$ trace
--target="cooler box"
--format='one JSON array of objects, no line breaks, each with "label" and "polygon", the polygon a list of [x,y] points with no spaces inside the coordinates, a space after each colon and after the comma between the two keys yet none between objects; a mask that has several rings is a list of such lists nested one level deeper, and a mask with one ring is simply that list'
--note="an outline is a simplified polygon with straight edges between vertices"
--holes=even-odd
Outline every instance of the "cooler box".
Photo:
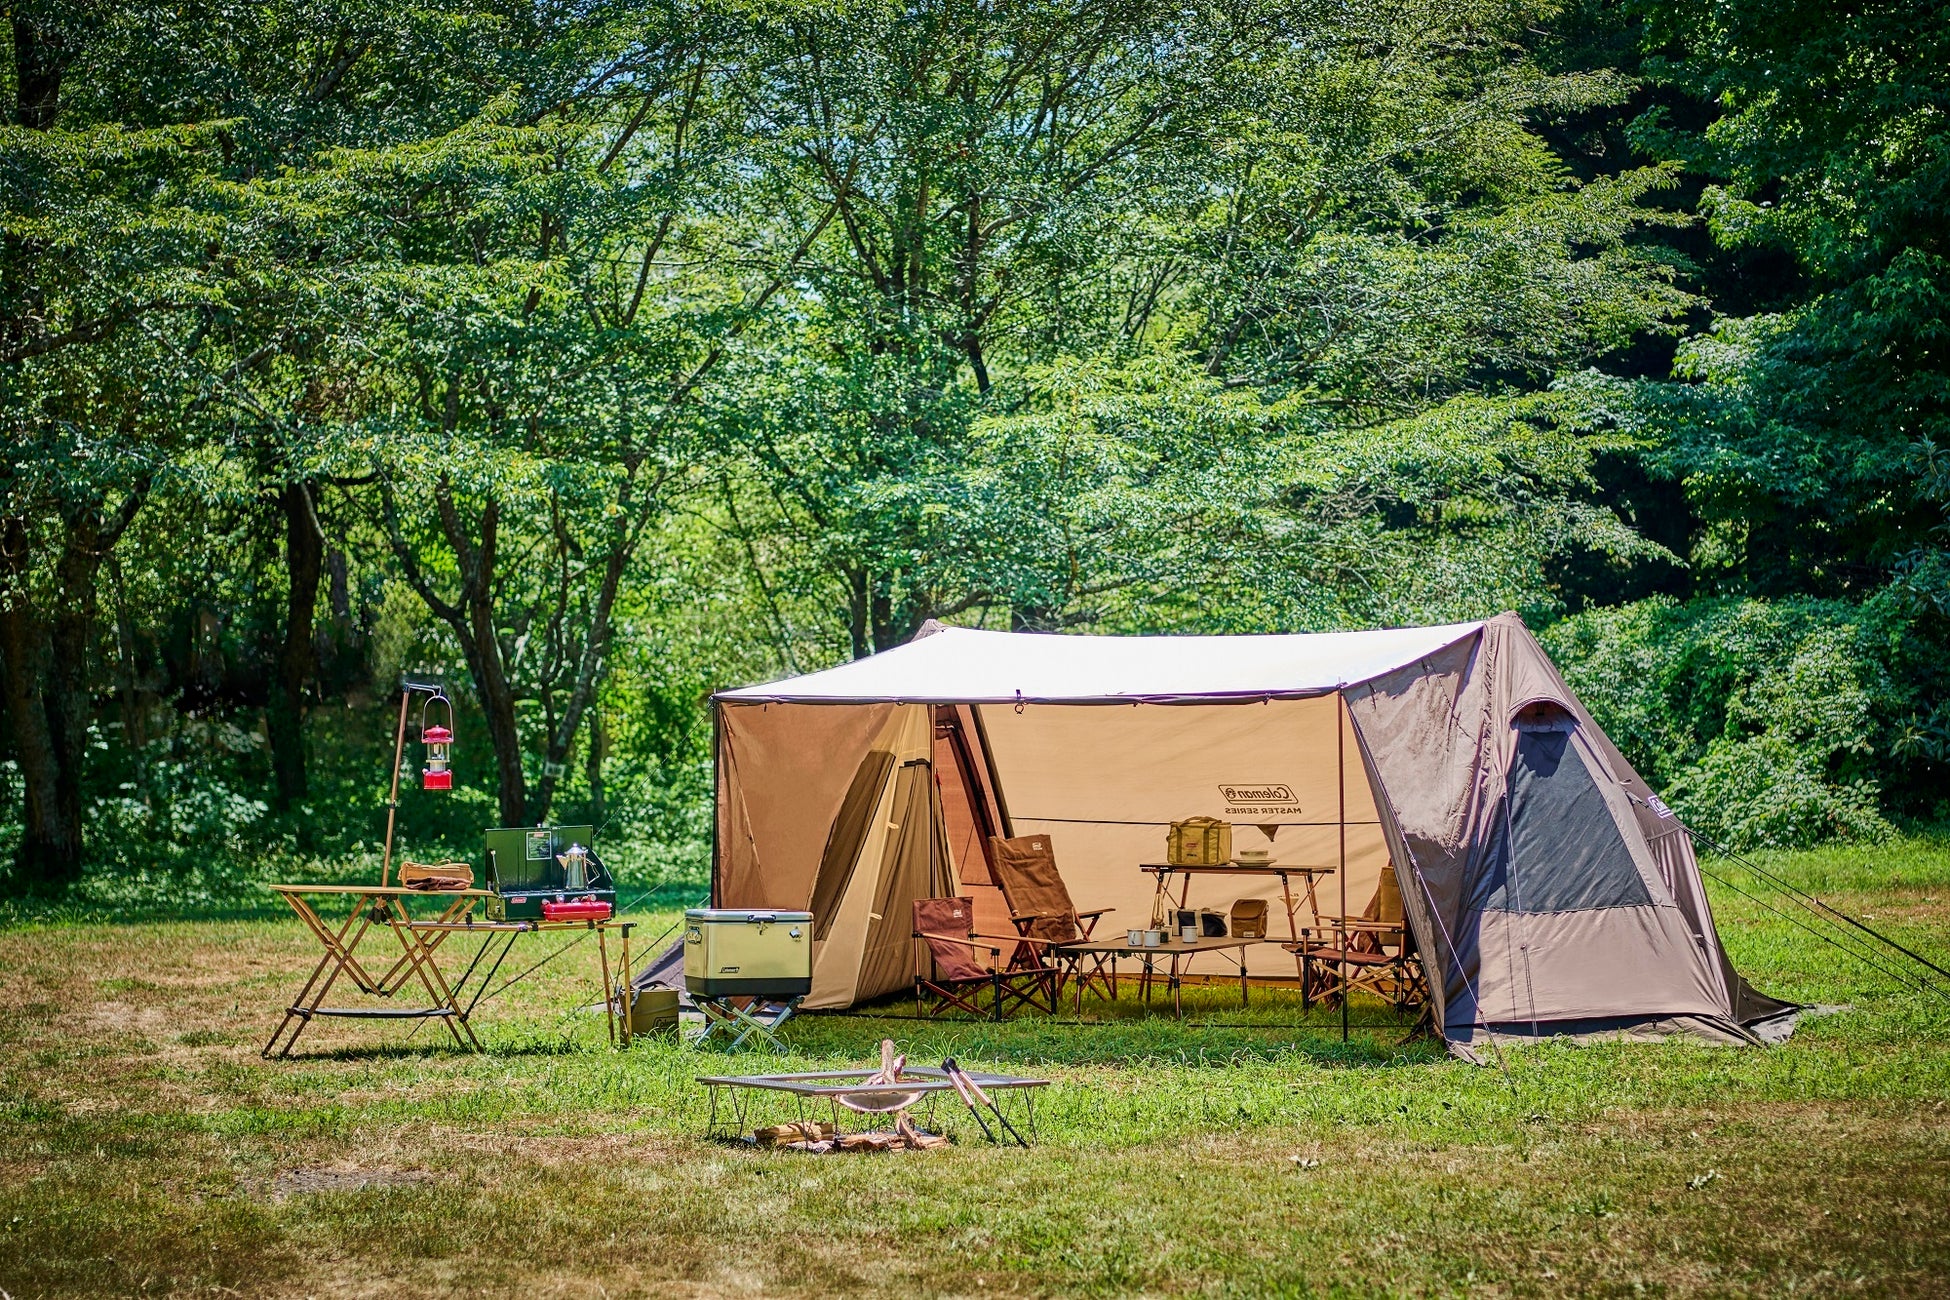
[{"label": "cooler box", "polygon": [[779,998],[803,996],[811,989],[811,912],[740,909],[692,909],[685,912],[684,973],[687,991],[700,997],[756,996]]}]

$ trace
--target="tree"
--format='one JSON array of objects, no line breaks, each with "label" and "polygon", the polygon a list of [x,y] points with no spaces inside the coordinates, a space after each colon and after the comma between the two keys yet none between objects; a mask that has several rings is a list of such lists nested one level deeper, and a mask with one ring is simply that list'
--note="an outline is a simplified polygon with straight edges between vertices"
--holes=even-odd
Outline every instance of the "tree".
[{"label": "tree", "polygon": [[201,345],[199,306],[214,297],[212,265],[222,250],[221,224],[205,184],[214,147],[211,131],[192,126],[136,128],[71,116],[66,103],[77,74],[99,73],[114,49],[96,12],[61,6],[16,5],[10,23],[11,98],[0,137],[0,410],[7,447],[0,483],[0,652],[12,746],[25,786],[25,817],[16,870],[31,888],[58,887],[79,876],[82,862],[82,780],[89,735],[96,584],[103,563],[171,465],[172,452],[211,411],[205,378],[191,358]]},{"label": "tree", "polygon": [[1203,593],[1251,584],[1245,605],[1264,626],[1420,618],[1457,600],[1383,573],[1426,545],[1454,553],[1444,573],[1491,567],[1508,580],[1465,590],[1549,611],[1550,566],[1584,551],[1626,564],[1657,553],[1593,500],[1592,454],[1617,443],[1602,384],[1572,383],[1541,400],[1553,378],[1672,325],[1693,302],[1646,228],[1681,220],[1649,204],[1671,177],[1655,167],[1579,183],[1552,149],[1539,123],[1623,97],[1627,85],[1608,73],[1547,74],[1522,53],[1523,15],[1493,6],[1425,6],[1387,14],[1284,5],[1232,5],[1196,17],[1150,7],[854,8],[832,22],[781,21],[765,109],[765,157],[781,176],[840,208],[796,314],[742,364],[727,435],[756,447],[764,485],[741,504],[738,531],[761,534],[785,583],[830,591],[858,656],[907,639],[923,619],[998,609],[1014,627],[1057,629],[1108,617],[1123,627],[1215,616]]},{"label": "tree", "polygon": [[1712,180],[1701,201],[1716,241],[1730,248],[1781,248],[1794,255],[1808,288],[1782,311],[1723,319],[1683,350],[1673,383],[1648,394],[1671,441],[1664,467],[1683,481],[1708,526],[1700,556],[1717,578],[1770,596],[1796,592],[1860,598],[1899,570],[1943,572],[1928,556],[1940,549],[1941,512],[1928,495],[1926,465],[1935,449],[1950,444],[1950,358],[1943,325],[1950,302],[1950,245],[1942,216],[1950,197],[1950,10],[1938,3],[1875,2],[1845,7],[1794,0],[1779,4],[1725,7],[1693,3],[1634,7],[1644,20],[1648,75],[1708,106],[1699,130],[1662,111],[1649,112],[1635,128],[1640,143]]}]

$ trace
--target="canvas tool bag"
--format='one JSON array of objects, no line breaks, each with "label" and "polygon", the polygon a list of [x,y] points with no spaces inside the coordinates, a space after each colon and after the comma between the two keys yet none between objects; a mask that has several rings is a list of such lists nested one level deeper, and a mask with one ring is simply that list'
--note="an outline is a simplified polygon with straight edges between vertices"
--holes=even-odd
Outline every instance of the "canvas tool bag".
[{"label": "canvas tool bag", "polygon": [[1232,854],[1232,824],[1214,818],[1201,816],[1170,823],[1167,842],[1167,862],[1174,866],[1218,866],[1230,861]]},{"label": "canvas tool bag", "polygon": [[1238,899],[1232,906],[1230,915],[1231,931],[1234,937],[1265,939],[1268,913],[1267,899]]},{"label": "canvas tool bag", "polygon": [[403,860],[400,866],[398,879],[403,887],[417,891],[438,892],[469,889],[475,883],[472,867],[462,862],[453,861],[431,864]]}]

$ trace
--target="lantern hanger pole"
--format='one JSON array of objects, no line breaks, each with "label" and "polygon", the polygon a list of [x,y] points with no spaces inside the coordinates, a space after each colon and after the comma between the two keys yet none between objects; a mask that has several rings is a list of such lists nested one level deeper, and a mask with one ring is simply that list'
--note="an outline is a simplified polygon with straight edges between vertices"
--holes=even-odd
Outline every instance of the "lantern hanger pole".
[{"label": "lantern hanger pole", "polygon": [[400,709],[396,730],[396,739],[389,794],[380,886],[385,888],[389,882],[391,857],[394,844],[399,788],[399,771],[403,756],[404,734],[409,704],[414,692],[441,693],[440,683],[419,682],[403,677],[401,683]]}]

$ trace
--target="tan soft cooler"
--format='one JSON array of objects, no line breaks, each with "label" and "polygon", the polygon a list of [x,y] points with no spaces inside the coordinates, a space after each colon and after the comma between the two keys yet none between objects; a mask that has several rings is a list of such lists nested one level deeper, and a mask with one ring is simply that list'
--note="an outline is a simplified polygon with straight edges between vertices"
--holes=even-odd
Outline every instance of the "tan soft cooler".
[{"label": "tan soft cooler", "polygon": [[1167,845],[1167,863],[1176,866],[1216,866],[1230,862],[1232,854],[1232,827],[1230,823],[1209,817],[1197,817],[1170,824]]}]

